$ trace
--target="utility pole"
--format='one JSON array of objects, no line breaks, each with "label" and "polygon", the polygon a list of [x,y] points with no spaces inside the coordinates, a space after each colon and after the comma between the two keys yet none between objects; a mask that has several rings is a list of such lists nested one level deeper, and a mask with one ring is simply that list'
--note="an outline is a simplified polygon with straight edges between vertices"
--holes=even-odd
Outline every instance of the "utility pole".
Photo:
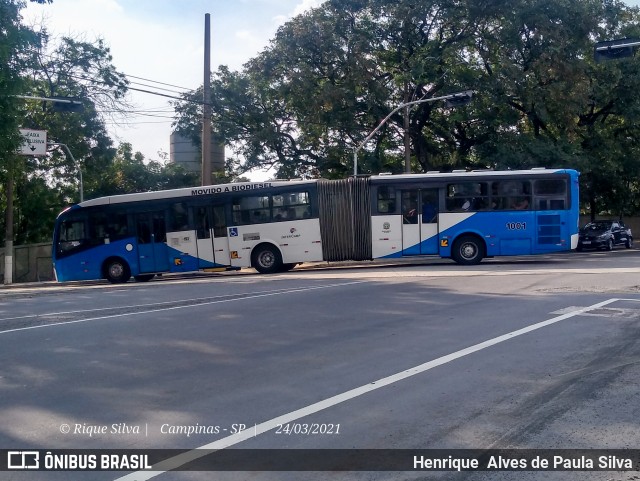
[{"label": "utility pole", "polygon": [[203,103],[203,115],[201,140],[202,160],[202,186],[211,185],[212,181],[211,146],[211,79],[210,56],[210,13],[205,14],[204,63]]},{"label": "utility pole", "polygon": [[14,221],[13,202],[14,180],[14,168],[15,160],[13,154],[8,154],[9,158],[9,165],[7,174],[6,197],[7,207],[6,205],[5,226],[5,250],[4,273],[4,284],[7,285],[12,284],[13,280],[13,244],[14,234],[13,225]]},{"label": "utility pole", "polygon": [[409,101],[409,91],[408,82],[405,80],[404,89],[404,139],[405,161],[405,173],[411,173],[411,169],[410,132],[409,106],[407,105]]}]

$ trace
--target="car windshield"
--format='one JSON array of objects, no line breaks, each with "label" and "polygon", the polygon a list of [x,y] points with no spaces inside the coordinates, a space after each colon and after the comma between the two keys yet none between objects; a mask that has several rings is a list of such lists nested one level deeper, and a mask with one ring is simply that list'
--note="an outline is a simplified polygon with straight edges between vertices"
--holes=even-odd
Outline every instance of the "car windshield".
[{"label": "car windshield", "polygon": [[605,231],[610,228],[611,223],[599,222],[596,222],[588,224],[583,228],[584,231],[595,232],[601,231]]}]

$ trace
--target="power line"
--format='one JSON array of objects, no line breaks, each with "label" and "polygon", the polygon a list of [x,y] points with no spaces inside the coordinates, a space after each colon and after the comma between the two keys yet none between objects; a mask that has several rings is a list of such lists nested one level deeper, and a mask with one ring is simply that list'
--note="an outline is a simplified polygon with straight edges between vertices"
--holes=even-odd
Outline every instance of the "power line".
[{"label": "power line", "polygon": [[171,121],[140,121],[138,122],[105,122],[105,125],[116,125],[120,126],[125,125],[131,125],[152,124],[170,124],[173,122]]},{"label": "power line", "polygon": [[162,82],[144,78],[135,76],[134,75],[124,74],[124,75],[128,77],[146,81],[149,82],[156,83],[177,88],[184,90],[194,90],[194,89],[178,86],[175,85]]},{"label": "power line", "polygon": [[196,103],[200,105],[204,105],[204,101],[199,101],[186,99],[182,97],[179,97],[152,91],[141,89],[131,87],[127,87],[128,90],[131,90],[150,94],[164,97],[173,99],[180,100],[192,103]]},{"label": "power line", "polygon": [[[176,88],[187,91],[193,91],[197,89],[180,86],[173,84],[168,83],[146,78],[141,77],[124,73],[125,72],[117,72],[126,77],[135,79],[167,86]],[[47,58],[51,60],[59,60],[54,56],[49,53],[44,53],[38,50],[30,49],[30,51],[39,55],[39,56]],[[148,87],[157,88],[163,90],[170,90],[168,89],[162,89],[158,87],[150,86]],[[93,80],[82,77],[74,77],[77,78],[81,78],[85,80]],[[134,82],[130,82],[134,84],[138,84],[140,83]],[[72,75],[66,74],[72,77]]]},{"label": "power line", "polygon": [[183,92],[171,89],[168,89],[160,87],[156,87],[148,84],[137,82],[129,82],[130,84],[143,86],[153,88],[159,90],[181,94],[183,93]]}]

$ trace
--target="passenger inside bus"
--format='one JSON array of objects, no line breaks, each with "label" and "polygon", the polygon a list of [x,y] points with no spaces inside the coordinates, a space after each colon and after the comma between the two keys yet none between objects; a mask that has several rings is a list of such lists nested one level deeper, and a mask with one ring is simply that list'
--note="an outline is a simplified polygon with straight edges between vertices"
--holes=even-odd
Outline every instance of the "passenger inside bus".
[{"label": "passenger inside bus", "polygon": [[418,221],[418,215],[417,206],[412,202],[408,202],[406,206],[403,209],[404,214],[403,215],[403,223],[408,224],[416,224]]},{"label": "passenger inside bus", "polygon": [[527,197],[520,197],[522,198],[517,198],[513,200],[513,202],[511,206],[512,209],[519,210],[527,210],[529,207],[529,201]]},{"label": "passenger inside bus", "polygon": [[274,220],[279,221],[290,220],[295,219],[295,211],[291,208],[279,208],[275,216],[274,215]]},{"label": "passenger inside bus", "polygon": [[438,209],[434,203],[430,201],[423,204],[422,217],[422,224],[431,223],[435,223],[437,220]]}]

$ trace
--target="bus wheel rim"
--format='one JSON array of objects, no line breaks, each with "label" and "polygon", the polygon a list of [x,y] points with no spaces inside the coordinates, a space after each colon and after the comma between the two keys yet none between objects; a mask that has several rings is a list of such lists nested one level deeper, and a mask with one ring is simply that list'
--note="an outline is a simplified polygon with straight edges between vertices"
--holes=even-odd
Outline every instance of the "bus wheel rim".
[{"label": "bus wheel rim", "polygon": [[261,253],[258,259],[258,261],[262,267],[267,268],[269,268],[274,265],[275,259],[275,257],[272,252],[268,251],[266,251]]},{"label": "bus wheel rim", "polygon": [[115,278],[122,276],[123,272],[123,266],[119,263],[113,263],[109,268],[109,272],[112,277]]},{"label": "bus wheel rim", "polygon": [[477,254],[477,250],[476,246],[472,243],[466,243],[461,246],[461,247],[460,251],[462,256],[466,259],[471,259],[475,258]]}]

